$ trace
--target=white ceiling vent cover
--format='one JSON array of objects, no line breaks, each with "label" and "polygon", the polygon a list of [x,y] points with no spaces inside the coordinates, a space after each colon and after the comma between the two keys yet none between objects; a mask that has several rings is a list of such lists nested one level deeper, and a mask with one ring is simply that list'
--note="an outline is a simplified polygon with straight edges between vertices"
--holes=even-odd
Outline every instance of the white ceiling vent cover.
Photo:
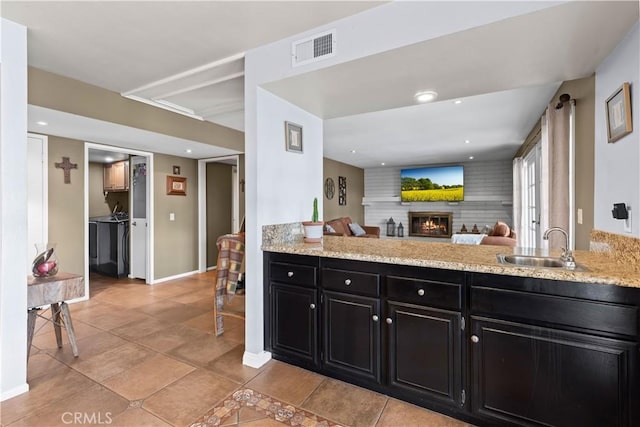
[{"label": "white ceiling vent cover", "polygon": [[336,30],[331,30],[326,32],[309,37],[292,43],[292,65],[293,67],[321,60],[334,56],[336,51]]}]

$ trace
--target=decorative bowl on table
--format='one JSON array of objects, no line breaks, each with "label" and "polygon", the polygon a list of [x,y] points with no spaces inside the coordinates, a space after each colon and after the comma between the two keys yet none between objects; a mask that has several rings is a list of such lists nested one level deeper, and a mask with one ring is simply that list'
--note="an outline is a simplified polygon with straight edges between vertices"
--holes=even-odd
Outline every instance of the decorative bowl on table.
[{"label": "decorative bowl on table", "polygon": [[50,244],[48,245],[40,245],[36,244],[37,253],[38,253],[32,264],[32,273],[34,277],[49,277],[57,274],[59,265],[57,257],[55,253],[55,245]]}]

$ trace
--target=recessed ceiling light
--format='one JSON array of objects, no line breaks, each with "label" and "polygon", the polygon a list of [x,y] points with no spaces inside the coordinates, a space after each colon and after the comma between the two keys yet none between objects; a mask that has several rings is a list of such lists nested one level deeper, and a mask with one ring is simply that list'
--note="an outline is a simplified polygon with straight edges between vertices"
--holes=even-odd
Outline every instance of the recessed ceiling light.
[{"label": "recessed ceiling light", "polygon": [[433,101],[437,98],[438,94],[434,91],[423,91],[415,94],[414,96],[417,102],[421,103],[425,103]]},{"label": "recessed ceiling light", "polygon": [[454,104],[461,104],[462,102],[462,100],[456,100],[455,99]]},{"label": "recessed ceiling light", "polygon": [[469,144],[471,141],[467,139],[468,140],[463,141],[466,143],[464,144]]},{"label": "recessed ceiling light", "polygon": [[186,149],[186,151],[185,149],[186,153],[190,153],[193,151],[190,149]]},{"label": "recessed ceiling light", "polygon": [[107,162],[112,162],[114,159],[111,157],[108,156],[103,159]]},{"label": "recessed ceiling light", "polygon": [[43,121],[38,121],[37,124],[41,126],[47,126],[48,124],[47,122]]},{"label": "recessed ceiling light", "polygon": [[474,158],[474,156],[469,156],[469,160],[473,160]]},{"label": "recessed ceiling light", "polygon": [[385,166],[385,163],[383,162],[382,161],[381,166]]},{"label": "recessed ceiling light", "polygon": [[353,149],[352,148],[351,153],[355,154],[356,152],[357,151]]}]

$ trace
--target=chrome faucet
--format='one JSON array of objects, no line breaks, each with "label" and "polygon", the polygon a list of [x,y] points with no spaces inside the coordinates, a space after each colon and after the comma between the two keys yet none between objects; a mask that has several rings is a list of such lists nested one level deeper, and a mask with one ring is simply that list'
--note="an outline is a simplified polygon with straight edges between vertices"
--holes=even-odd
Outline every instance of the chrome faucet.
[{"label": "chrome faucet", "polygon": [[551,227],[544,232],[543,237],[544,240],[548,240],[551,233],[556,231],[560,232],[564,235],[565,239],[565,246],[562,250],[561,258],[564,264],[565,268],[574,269],[576,266],[575,260],[572,253],[570,249],[569,238],[568,234],[563,228],[559,227]]}]

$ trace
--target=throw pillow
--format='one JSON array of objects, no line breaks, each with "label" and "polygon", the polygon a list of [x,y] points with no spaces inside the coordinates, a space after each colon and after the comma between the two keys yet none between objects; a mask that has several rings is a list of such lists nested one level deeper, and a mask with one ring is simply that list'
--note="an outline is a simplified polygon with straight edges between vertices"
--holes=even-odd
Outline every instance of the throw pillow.
[{"label": "throw pillow", "polygon": [[326,232],[335,233],[336,231],[331,225],[327,224],[325,226],[325,230]]},{"label": "throw pillow", "polygon": [[506,223],[499,221],[495,224],[493,231],[493,236],[499,236],[508,237],[510,234],[510,228]]},{"label": "throw pillow", "polygon": [[366,233],[365,231],[359,224],[355,223],[350,223],[349,226],[350,229],[353,234],[357,237],[366,235]]}]

